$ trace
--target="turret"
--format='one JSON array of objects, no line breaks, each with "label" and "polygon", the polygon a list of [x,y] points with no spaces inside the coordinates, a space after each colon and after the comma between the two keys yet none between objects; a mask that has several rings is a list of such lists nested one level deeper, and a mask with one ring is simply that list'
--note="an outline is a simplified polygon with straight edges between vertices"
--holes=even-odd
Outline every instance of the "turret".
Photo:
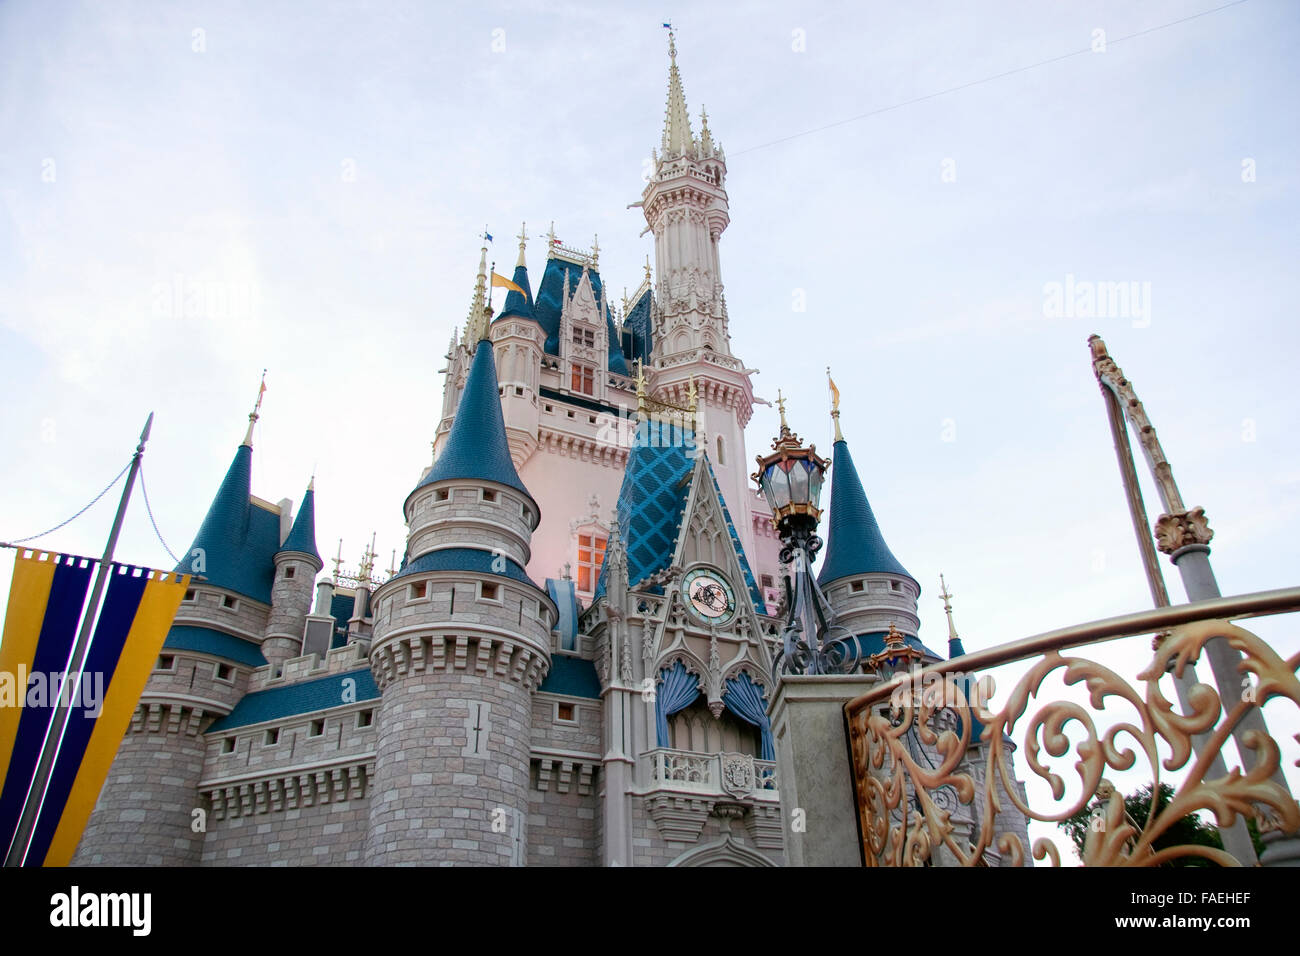
[{"label": "turret", "polygon": [[491,333],[498,371],[501,401],[507,437],[514,466],[520,467],[537,449],[540,413],[539,392],[545,333],[535,318],[531,288],[525,260],[526,229],[522,227],[519,236],[519,254],[512,281],[522,291],[510,290],[501,311],[492,323]]},{"label": "turret", "polygon": [[663,134],[653,170],[638,203],[654,236],[655,278],[652,301],[632,329],[648,331],[653,339],[649,371],[652,398],[681,406],[692,380],[697,384],[701,401],[696,434],[707,437],[716,476],[746,554],[754,555],[753,496],[747,475],[744,431],[753,411],[752,370],[732,354],[728,316],[721,275],[719,242],[730,221],[725,157],[702,113],[700,138],[693,136],[683,85],[676,58],[675,36],[670,30],[668,91]]},{"label": "turret", "polygon": [[846,441],[837,431],[833,454],[831,501],[829,511],[827,544],[817,581],[836,613],[836,622],[858,636],[865,655],[880,651],[892,623],[904,634],[908,643],[922,650],[930,661],[941,659],[920,642],[917,608],[921,587],[888,548],[867,498]]},{"label": "turret", "polygon": [[[204,834],[190,828],[204,765],[205,743],[201,731],[214,719],[230,712],[245,692],[251,672],[266,664],[261,645],[249,637],[266,633],[281,539],[281,507],[251,495],[252,434],[261,400],[261,390],[243,442],[239,446],[188,552],[176,570],[195,575],[172,625],[74,857],[73,864],[176,866],[199,864]],[[304,582],[310,594],[311,573],[304,574]]]},{"label": "turret", "polygon": [[314,579],[324,566],[317,549],[315,539],[314,502],[314,478],[304,496],[302,504],[289,532],[274,555],[274,578],[266,637],[262,646],[263,655],[271,666],[278,671],[285,661],[303,653],[304,629],[314,594]]},{"label": "turret", "polygon": [[540,511],[513,466],[499,396],[492,344],[485,336],[476,345],[454,421],[435,463],[406,500],[407,558],[402,569],[373,594],[375,624],[370,663],[382,700],[378,721],[374,787],[365,848],[367,864],[523,864],[526,855],[532,695],[550,668],[549,636],[559,613],[550,598],[524,571]]}]

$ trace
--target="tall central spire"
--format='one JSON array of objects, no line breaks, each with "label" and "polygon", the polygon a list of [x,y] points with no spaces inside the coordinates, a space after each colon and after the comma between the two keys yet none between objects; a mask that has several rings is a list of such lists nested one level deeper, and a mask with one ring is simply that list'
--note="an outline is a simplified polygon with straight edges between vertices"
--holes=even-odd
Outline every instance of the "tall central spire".
[{"label": "tall central spire", "polygon": [[665,123],[662,144],[664,154],[685,155],[693,151],[693,137],[683,88],[676,60],[675,36],[671,29],[669,35],[670,70]]}]

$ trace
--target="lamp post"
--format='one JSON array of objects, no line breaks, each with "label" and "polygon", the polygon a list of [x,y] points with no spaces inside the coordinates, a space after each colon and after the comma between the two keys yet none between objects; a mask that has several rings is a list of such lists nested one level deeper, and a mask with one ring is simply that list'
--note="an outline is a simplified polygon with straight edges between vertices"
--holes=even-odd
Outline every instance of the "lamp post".
[{"label": "lamp post", "polygon": [[774,661],[774,671],[786,674],[850,673],[859,667],[860,647],[848,630],[834,625],[834,613],[812,574],[811,563],[823,544],[816,532],[821,510],[818,503],[829,461],[818,456],[812,443],[805,447],[786,422],[784,403],[779,391],[777,403],[780,413],[780,435],[772,442],[772,454],[757,457],[758,471],[752,476],[768,500],[782,544],[780,559],[791,570],[785,576],[788,613],[782,636],[782,645]]}]

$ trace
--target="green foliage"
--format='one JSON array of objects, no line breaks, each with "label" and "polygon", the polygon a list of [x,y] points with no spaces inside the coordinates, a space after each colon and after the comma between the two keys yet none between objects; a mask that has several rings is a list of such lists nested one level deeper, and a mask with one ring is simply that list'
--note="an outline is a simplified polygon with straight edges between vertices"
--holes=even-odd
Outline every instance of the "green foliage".
[{"label": "green foliage", "polygon": [[[1202,820],[1197,814],[1191,814],[1171,824],[1153,841],[1152,848],[1157,851],[1169,847],[1187,845],[1197,845],[1223,849],[1222,842],[1217,826]],[[1074,815],[1058,823],[1075,844],[1077,856],[1082,859],[1085,840],[1092,823],[1093,808],[1086,806]],[[1140,829],[1144,828],[1151,812],[1152,786],[1148,784],[1124,798],[1127,813]],[[1204,867],[1213,865],[1209,860],[1196,857],[1181,857],[1162,864],[1171,867]],[[1161,783],[1156,801],[1157,815],[1167,806],[1174,794],[1174,787]],[[1262,853],[1263,847],[1254,819],[1246,821],[1257,853]]]}]

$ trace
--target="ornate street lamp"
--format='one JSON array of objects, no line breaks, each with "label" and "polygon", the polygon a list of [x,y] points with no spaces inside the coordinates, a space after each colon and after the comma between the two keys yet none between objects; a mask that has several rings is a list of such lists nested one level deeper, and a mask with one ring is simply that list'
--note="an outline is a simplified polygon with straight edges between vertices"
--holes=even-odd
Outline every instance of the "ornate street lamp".
[{"label": "ornate street lamp", "polygon": [[813,445],[804,446],[787,424],[783,399],[778,391],[777,405],[780,412],[780,435],[772,443],[773,453],[757,457],[758,471],[752,476],[766,497],[782,542],[781,561],[794,573],[785,575],[788,615],[773,668],[781,673],[803,674],[850,673],[858,667],[861,648],[846,628],[834,626],[834,613],[812,574],[811,563],[823,544],[816,532],[820,516],[819,499],[829,461],[818,456]]}]

